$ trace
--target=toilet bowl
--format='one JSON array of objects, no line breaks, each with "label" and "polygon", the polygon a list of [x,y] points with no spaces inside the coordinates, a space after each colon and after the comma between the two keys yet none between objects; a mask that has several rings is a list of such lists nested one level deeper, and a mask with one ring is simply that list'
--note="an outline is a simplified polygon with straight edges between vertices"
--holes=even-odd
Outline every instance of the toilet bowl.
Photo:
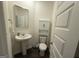
[{"label": "toilet bowl", "polygon": [[47,48],[47,45],[45,43],[41,43],[39,44],[40,56],[44,56],[45,52]]}]

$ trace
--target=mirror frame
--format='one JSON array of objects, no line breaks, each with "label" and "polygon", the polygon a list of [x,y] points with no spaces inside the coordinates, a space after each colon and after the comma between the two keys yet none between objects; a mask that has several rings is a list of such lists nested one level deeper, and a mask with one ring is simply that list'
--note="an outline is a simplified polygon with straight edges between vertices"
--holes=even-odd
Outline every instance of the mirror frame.
[{"label": "mirror frame", "polygon": [[[21,30],[25,29],[25,30],[29,28],[29,9],[27,9],[17,5],[15,5],[13,6],[14,16],[14,23],[15,29],[23,29]],[[16,13],[15,8],[18,7],[24,10],[27,10],[28,14],[27,12],[28,16],[28,19],[27,22],[28,20],[27,24],[28,23],[25,28],[20,27],[16,27],[16,16],[18,16],[14,13]]]}]

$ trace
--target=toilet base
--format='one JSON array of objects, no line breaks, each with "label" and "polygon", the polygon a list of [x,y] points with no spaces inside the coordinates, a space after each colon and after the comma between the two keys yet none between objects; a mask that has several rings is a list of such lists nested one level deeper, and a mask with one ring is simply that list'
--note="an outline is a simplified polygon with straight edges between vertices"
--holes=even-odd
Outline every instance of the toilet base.
[{"label": "toilet base", "polygon": [[44,56],[45,55],[45,51],[40,51],[40,56]]}]

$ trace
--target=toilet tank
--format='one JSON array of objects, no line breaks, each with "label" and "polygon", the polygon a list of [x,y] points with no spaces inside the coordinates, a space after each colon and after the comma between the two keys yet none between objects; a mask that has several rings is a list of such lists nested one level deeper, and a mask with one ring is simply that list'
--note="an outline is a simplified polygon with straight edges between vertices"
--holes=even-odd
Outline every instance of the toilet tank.
[{"label": "toilet tank", "polygon": [[47,39],[47,37],[43,36],[45,37],[41,36],[40,37],[40,43],[45,43]]}]

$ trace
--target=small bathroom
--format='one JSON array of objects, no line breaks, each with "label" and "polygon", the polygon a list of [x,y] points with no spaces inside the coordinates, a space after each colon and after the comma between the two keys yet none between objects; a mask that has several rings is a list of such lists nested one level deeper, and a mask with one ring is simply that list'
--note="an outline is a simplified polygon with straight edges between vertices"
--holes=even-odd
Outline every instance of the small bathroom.
[{"label": "small bathroom", "polygon": [[8,4],[7,5],[8,10],[9,14],[9,21],[8,19],[9,24],[10,34],[12,45],[12,54],[14,58],[21,58],[19,57],[24,58],[24,57],[27,58],[37,58],[35,57],[40,58],[41,56],[41,58],[45,57],[43,58],[49,58],[49,53],[50,55],[49,51],[50,39],[51,33],[50,35],[51,29],[51,24],[52,26],[51,22],[52,20],[53,4],[55,2],[51,1],[8,1],[4,3]]},{"label": "small bathroom", "polygon": [[0,1],[0,57],[3,58],[3,57],[6,58],[70,58],[79,57],[79,51],[78,53],[79,47],[79,26],[78,28],[79,22],[79,2],[75,1],[33,1],[27,0],[29,1]]}]

